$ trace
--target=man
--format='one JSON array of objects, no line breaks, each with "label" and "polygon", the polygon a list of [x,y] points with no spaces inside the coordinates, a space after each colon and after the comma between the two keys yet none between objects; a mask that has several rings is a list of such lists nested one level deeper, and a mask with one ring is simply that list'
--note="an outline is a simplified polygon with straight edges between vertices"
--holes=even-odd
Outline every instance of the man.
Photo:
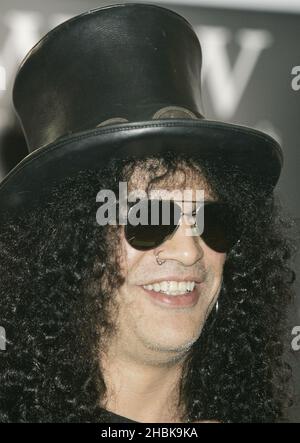
[{"label": "man", "polygon": [[[282,419],[288,396],[286,390],[287,370],[282,357],[285,311],[292,294],[288,263],[291,247],[277,215],[273,192],[281,170],[282,158],[280,147],[271,137],[249,128],[205,120],[202,115],[200,85],[201,51],[197,37],[189,24],[175,13],[153,5],[126,4],[90,11],[59,26],[40,41],[22,63],[14,87],[14,103],[24,129],[30,153],[0,184],[1,220],[1,325],[6,331],[7,351],[1,353],[0,421],[49,421],[232,422],[274,421]],[[116,196],[115,209],[120,207],[119,184],[126,182],[129,192],[144,192],[147,197],[126,206],[127,224],[98,224],[99,190],[109,190]],[[134,224],[129,220],[134,211],[150,208],[153,201],[158,202],[159,224]],[[163,202],[168,202],[175,215],[164,225]],[[177,195],[190,190],[189,206]],[[204,191],[204,202],[197,206],[198,190]],[[199,229],[203,215],[204,230]]]}]

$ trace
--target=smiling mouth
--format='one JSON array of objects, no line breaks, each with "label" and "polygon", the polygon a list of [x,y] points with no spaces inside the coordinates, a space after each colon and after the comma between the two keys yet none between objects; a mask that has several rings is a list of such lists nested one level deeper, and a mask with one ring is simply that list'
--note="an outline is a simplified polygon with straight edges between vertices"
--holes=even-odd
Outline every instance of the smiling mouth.
[{"label": "smiling mouth", "polygon": [[192,281],[165,281],[157,282],[147,285],[141,286],[153,302],[160,305],[170,307],[192,307],[196,305],[199,299],[199,290],[200,283],[190,280]]},{"label": "smiling mouth", "polygon": [[165,294],[171,296],[176,296],[185,294],[190,293],[194,290],[196,283],[195,281],[179,281],[181,282],[173,281],[163,281],[147,285],[144,285],[143,288],[147,290]]}]

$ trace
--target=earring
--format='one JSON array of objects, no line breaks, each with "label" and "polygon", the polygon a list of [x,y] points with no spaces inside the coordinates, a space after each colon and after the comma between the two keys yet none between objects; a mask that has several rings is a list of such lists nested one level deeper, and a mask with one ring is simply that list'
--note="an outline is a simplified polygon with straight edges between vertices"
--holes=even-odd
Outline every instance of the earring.
[{"label": "earring", "polygon": [[160,258],[158,256],[159,252],[155,257],[158,265],[163,265],[161,264],[165,263],[165,260],[158,259]]},{"label": "earring", "polygon": [[218,299],[215,305],[215,312],[217,315],[219,307],[219,302]]},{"label": "earring", "polygon": [[[220,296],[219,296],[215,305],[215,314],[218,314],[219,306],[219,300]],[[222,288],[223,284],[223,274],[222,276],[220,288]]]}]

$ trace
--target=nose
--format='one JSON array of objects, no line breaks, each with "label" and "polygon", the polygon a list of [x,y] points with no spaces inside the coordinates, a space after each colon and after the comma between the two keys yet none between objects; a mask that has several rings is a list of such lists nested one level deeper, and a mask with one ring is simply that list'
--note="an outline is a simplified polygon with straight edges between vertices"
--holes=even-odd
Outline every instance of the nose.
[{"label": "nose", "polygon": [[186,217],[182,217],[180,224],[175,232],[172,237],[165,241],[164,243],[154,250],[154,255],[159,254],[159,258],[162,260],[173,260],[177,261],[186,266],[190,266],[195,264],[199,260],[203,257],[203,250],[201,246],[201,242],[199,240],[199,235],[192,235],[192,230],[190,225],[186,223],[185,218]]}]

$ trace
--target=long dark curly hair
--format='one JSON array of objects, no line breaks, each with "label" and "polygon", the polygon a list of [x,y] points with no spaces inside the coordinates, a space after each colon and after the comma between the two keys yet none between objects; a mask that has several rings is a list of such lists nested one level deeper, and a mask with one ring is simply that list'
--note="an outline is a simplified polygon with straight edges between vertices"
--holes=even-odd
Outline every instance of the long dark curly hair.
[{"label": "long dark curly hair", "polygon": [[[40,203],[38,208],[13,216],[2,224],[0,236],[0,324],[6,330],[7,350],[0,352],[0,422],[100,422],[105,420],[105,412],[99,405],[105,405],[106,386],[99,361],[99,350],[107,344],[115,326],[112,313],[116,310],[112,288],[117,289],[125,281],[119,269],[118,248],[120,226],[99,226],[96,221],[96,194],[101,189],[112,189],[117,195],[119,182],[128,181],[139,159],[131,158],[124,160],[113,159],[100,171],[86,170],[57,184],[49,196]],[[269,184],[259,182],[233,166],[172,153],[168,151],[157,159],[171,177],[180,164],[192,168],[199,167],[212,190],[235,211],[236,223],[242,233],[239,240],[227,256],[225,264],[218,313],[211,313],[200,336],[187,354],[180,385],[179,408],[185,412],[181,420],[188,422],[199,420],[216,419],[225,422],[272,422],[285,420],[285,411],[291,400],[289,387],[290,369],[283,359],[286,330],[287,308],[293,296],[293,272],[291,268],[291,258],[294,252],[289,232],[291,222],[282,216],[282,212]],[[154,181],[156,172],[149,170]]]}]

